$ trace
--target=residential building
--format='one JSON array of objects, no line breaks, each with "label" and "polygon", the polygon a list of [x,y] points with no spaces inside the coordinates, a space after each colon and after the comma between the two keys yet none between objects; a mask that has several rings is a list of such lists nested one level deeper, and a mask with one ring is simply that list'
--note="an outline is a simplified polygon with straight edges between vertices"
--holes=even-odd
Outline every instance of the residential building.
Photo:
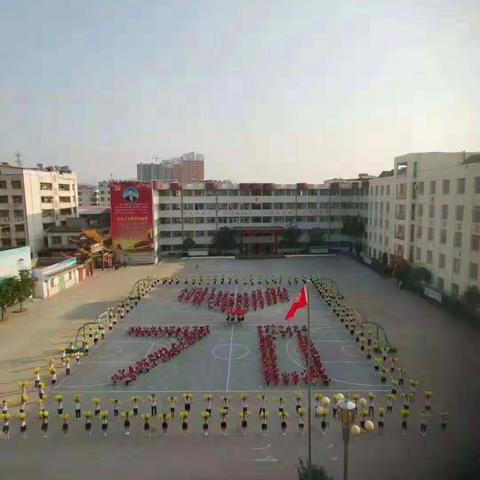
[{"label": "residential building", "polygon": [[35,168],[25,168],[2,163],[0,169],[0,246],[9,247],[30,246],[33,258],[45,245],[45,231],[52,226],[60,225],[68,218],[78,216],[78,198],[76,174],[67,167],[43,167],[42,163]]},{"label": "residential building", "polygon": [[99,191],[98,186],[86,184],[78,184],[78,195],[79,207],[95,206],[99,204]]},{"label": "residential building", "polygon": [[143,182],[156,181],[177,181],[183,183],[189,183],[193,182],[204,181],[204,155],[193,152],[189,152],[178,157],[165,160],[160,160],[155,157],[156,162],[150,163],[143,163],[137,164],[137,180]]},{"label": "residential building", "polygon": [[105,181],[100,181],[97,186],[98,192],[98,201],[97,205],[108,207],[110,207],[111,201],[110,192],[111,180],[103,180]]},{"label": "residential building", "polygon": [[377,178],[370,180],[367,232],[368,253],[379,260],[386,254],[390,262],[400,259],[413,265],[426,267],[432,273],[432,287],[441,292],[458,298],[469,285],[480,285],[480,154],[467,152],[453,153],[432,152],[428,153],[414,153],[396,157],[393,171],[384,172]]}]

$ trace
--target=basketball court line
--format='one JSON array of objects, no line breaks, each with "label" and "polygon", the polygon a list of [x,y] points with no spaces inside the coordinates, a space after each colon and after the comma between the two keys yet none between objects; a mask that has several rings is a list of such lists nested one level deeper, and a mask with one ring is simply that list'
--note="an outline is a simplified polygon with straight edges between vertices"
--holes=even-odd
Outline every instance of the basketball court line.
[{"label": "basketball court line", "polygon": [[231,366],[232,346],[233,342],[234,330],[234,325],[231,325],[231,331],[230,344],[229,353],[228,366],[226,382],[226,390],[228,393],[229,389],[230,374]]}]

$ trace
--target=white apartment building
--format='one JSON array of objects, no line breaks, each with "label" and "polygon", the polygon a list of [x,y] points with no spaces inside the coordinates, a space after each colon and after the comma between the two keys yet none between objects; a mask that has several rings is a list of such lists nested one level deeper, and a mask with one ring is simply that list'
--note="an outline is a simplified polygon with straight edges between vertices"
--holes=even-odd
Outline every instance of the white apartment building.
[{"label": "white apartment building", "polygon": [[79,207],[94,206],[99,205],[99,191],[98,187],[94,185],[84,184],[78,184],[78,193]]},{"label": "white apartment building", "polygon": [[394,169],[370,181],[367,236],[369,254],[379,260],[386,253],[390,261],[401,258],[416,266],[424,266],[432,273],[432,286],[438,290],[454,297],[460,296],[469,285],[479,285],[480,243],[480,154],[467,152],[453,153],[432,152],[428,153],[414,153],[394,158]]},{"label": "white apartment building", "polygon": [[153,182],[154,221],[155,249],[160,255],[181,251],[183,240],[189,237],[193,238],[199,248],[208,248],[216,231],[224,225],[233,229],[241,252],[247,254],[275,253],[284,229],[290,226],[297,226],[302,232],[302,240],[307,241],[309,229],[319,228],[324,232],[325,240],[332,242],[339,242],[348,240],[341,232],[343,216],[360,215],[366,219],[368,199],[368,176],[352,180],[335,180],[315,185],[303,183],[283,185],[268,183],[236,184],[229,182],[201,182],[186,184]]},{"label": "white apartment building", "polygon": [[111,203],[110,190],[111,181],[109,180],[103,180],[105,181],[100,181],[97,186],[98,192],[98,201],[97,205],[103,206],[110,207]]},{"label": "white apartment building", "polygon": [[37,256],[38,251],[45,248],[45,230],[52,226],[61,225],[67,218],[78,217],[78,205],[77,182],[76,174],[67,167],[49,167],[45,168],[40,164],[35,168],[24,168],[3,163],[0,166],[0,246],[7,247],[30,245],[33,257]]}]

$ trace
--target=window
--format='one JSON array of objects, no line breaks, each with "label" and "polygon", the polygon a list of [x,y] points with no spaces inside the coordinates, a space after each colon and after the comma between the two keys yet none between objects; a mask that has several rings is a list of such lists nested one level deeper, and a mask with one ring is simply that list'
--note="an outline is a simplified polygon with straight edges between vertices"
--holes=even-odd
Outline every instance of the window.
[{"label": "window", "polygon": [[382,197],[384,194],[384,187],[382,184],[380,191],[382,192],[380,193]]},{"label": "window", "polygon": [[387,185],[386,190],[386,194],[389,195],[390,195],[390,185]]},{"label": "window", "polygon": [[480,177],[475,177],[474,184],[474,191],[476,194],[480,193]]},{"label": "window", "polygon": [[462,232],[455,232],[454,237],[454,247],[461,248],[462,244]]},{"label": "window", "polygon": [[41,198],[41,202],[44,203],[53,203],[53,197],[47,196],[42,196]]},{"label": "window", "polygon": [[452,283],[451,287],[451,291],[452,297],[457,298],[459,297],[459,285],[455,283]]},{"label": "window", "polygon": [[0,196],[0,203],[6,203],[4,204],[8,203],[8,196],[4,195]]},{"label": "window", "polygon": [[435,205],[429,205],[429,218],[434,218],[435,214]]},{"label": "window", "polygon": [[461,179],[457,179],[457,194],[464,194],[465,192],[465,188],[466,182],[465,178],[459,178]]},{"label": "window", "polygon": [[430,181],[430,193],[431,195],[435,195],[436,191],[436,181],[432,180],[434,181]]},{"label": "window", "polygon": [[69,191],[70,189],[70,184],[59,184],[59,190],[62,191]]},{"label": "window", "polygon": [[438,277],[438,287],[440,291],[443,291],[444,289],[444,279],[440,277]]},{"label": "window", "polygon": [[433,257],[432,252],[431,250],[427,250],[426,261],[428,264],[432,264],[432,259]]},{"label": "window", "polygon": [[433,241],[434,239],[434,231],[432,227],[429,227],[428,230],[428,241]]},{"label": "window", "polygon": [[15,232],[25,232],[25,225],[23,224],[19,224],[15,225]]},{"label": "window", "polygon": [[472,235],[471,240],[471,251],[475,251],[476,252],[480,251],[480,237],[478,236]]},{"label": "window", "polygon": [[61,245],[62,243],[62,237],[60,236],[53,236],[51,237],[52,241],[52,245]]},{"label": "window", "polygon": [[473,206],[472,214],[472,218],[474,223],[480,223],[480,206]]},{"label": "window", "polygon": [[12,180],[11,183],[12,189],[21,189],[21,181],[19,180]]},{"label": "window", "polygon": [[439,255],[439,268],[445,268],[445,261],[446,259],[445,254],[441,253]]},{"label": "window", "polygon": [[420,262],[421,260],[421,249],[420,247],[416,247],[416,261]]},{"label": "window", "polygon": [[460,221],[459,222],[463,221],[464,215],[464,206],[462,205],[457,205],[456,208],[456,212],[455,217],[456,221]]},{"label": "window", "polygon": [[0,210],[0,217],[1,219],[5,219],[8,220],[9,218],[9,210]]},{"label": "window", "polygon": [[473,280],[477,280],[478,278],[478,264],[476,263],[470,262],[469,265],[469,278]]},{"label": "window", "polygon": [[419,225],[417,227],[417,238],[420,239],[422,238],[422,227],[423,226]]},{"label": "window", "polygon": [[417,203],[416,208],[417,217],[422,218],[423,216],[423,204],[418,204]]},{"label": "window", "polygon": [[446,229],[442,229],[440,232],[440,243],[442,244],[446,244],[447,242],[447,231]]},{"label": "window", "polygon": [[7,182],[5,180],[1,180],[0,183],[0,189],[6,189],[7,187]]},{"label": "window", "polygon": [[448,205],[442,205],[441,208],[441,216],[442,220],[447,220],[448,218]]},{"label": "window", "polygon": [[14,204],[21,204],[23,201],[23,199],[21,195],[13,195],[12,198]]},{"label": "window", "polygon": [[442,193],[445,194],[449,194],[450,186],[450,180],[443,180],[442,185]]},{"label": "window", "polygon": [[459,274],[460,272],[461,262],[460,258],[454,258],[453,261],[453,273],[455,274]]},{"label": "window", "polygon": [[416,184],[418,185],[417,188],[417,192],[419,195],[423,195],[424,193],[424,183],[423,181]]},{"label": "window", "polygon": [[70,201],[70,197],[66,196],[60,196],[59,198],[60,202],[67,203],[71,202]]},{"label": "window", "polygon": [[60,209],[60,214],[63,215],[71,215],[72,213],[71,209],[69,208],[62,208],[64,209]]}]

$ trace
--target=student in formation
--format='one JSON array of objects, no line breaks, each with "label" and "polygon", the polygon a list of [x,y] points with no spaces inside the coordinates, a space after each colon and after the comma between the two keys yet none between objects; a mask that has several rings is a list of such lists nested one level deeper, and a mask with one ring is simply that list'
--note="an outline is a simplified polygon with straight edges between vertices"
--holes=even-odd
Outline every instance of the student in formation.
[{"label": "student in formation", "polygon": [[101,429],[104,436],[105,437],[107,436],[108,432],[108,411],[105,410],[100,413],[101,423]]},{"label": "student in formation", "polygon": [[80,402],[81,398],[80,395],[76,395],[74,398],[74,404],[75,418],[78,420],[80,420],[82,415],[81,414],[81,406]]}]

